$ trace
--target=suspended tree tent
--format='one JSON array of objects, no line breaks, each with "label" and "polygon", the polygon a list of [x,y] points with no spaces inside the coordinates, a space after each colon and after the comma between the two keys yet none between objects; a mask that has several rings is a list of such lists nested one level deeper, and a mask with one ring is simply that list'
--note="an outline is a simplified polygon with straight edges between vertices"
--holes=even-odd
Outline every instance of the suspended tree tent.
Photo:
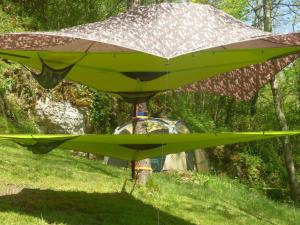
[{"label": "suspended tree tent", "polygon": [[33,69],[41,71],[39,75],[34,75],[41,85],[47,88],[51,88],[64,78],[81,83],[99,90],[119,94],[129,101],[143,101],[147,97],[159,92],[172,89],[198,81],[201,90],[227,95],[242,99],[248,99],[275,74],[297,58],[300,53],[300,33],[276,35],[258,30],[241,22],[219,10],[207,5],[188,3],[163,3],[146,6],[141,6],[104,21],[69,28],[54,32],[39,32],[4,34],[0,36],[0,56],[23,64]]},{"label": "suspended tree tent", "polygon": [[72,149],[97,155],[106,155],[129,161],[143,159],[168,154],[209,147],[235,143],[250,142],[248,141],[262,140],[284,136],[300,134],[300,131],[291,131],[287,132],[225,132],[212,134],[212,133],[177,134],[155,134],[149,135],[145,134],[133,135],[64,135],[1,135],[0,139],[5,140],[11,140],[25,146],[34,153],[41,154],[46,153],[57,147],[64,149]]},{"label": "suspended tree tent", "polygon": [[[0,36],[0,57],[21,63],[31,71],[35,79],[44,87],[49,89],[54,87],[65,78],[105,92],[115,93],[123,97],[126,101],[134,103],[144,102],[157,93],[197,82],[197,90],[205,91],[233,97],[240,99],[249,100],[273,76],[300,56],[300,33],[276,35],[258,30],[241,22],[221,11],[207,5],[188,3],[163,3],[146,6],[141,6],[104,21],[69,28],[54,32],[36,32],[4,34]],[[285,132],[224,133],[190,134],[116,135],[1,135],[2,139],[12,140],[24,145],[36,153],[45,153],[56,147],[79,150],[85,152],[111,156],[126,160],[137,160],[160,155],[213,146],[299,134],[297,131]]]}]

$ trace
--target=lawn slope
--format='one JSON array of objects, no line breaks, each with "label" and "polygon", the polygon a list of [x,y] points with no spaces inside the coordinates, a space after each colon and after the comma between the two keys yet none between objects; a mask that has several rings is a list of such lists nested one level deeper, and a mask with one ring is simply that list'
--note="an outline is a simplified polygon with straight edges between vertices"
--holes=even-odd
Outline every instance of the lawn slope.
[{"label": "lawn slope", "polygon": [[188,173],[183,175],[173,174],[154,174],[147,187],[133,187],[132,181],[125,181],[129,176],[129,171],[108,166],[76,156],[72,156],[69,152],[56,150],[47,155],[34,155],[21,147],[9,142],[0,142],[0,224],[32,224],[36,225],[49,224],[82,225],[95,224],[100,225],[154,225],[158,224],[162,225],[175,224],[181,225],[208,224],[299,224],[300,218],[300,210],[292,207],[269,200],[259,193],[249,189],[235,181],[220,177]]}]

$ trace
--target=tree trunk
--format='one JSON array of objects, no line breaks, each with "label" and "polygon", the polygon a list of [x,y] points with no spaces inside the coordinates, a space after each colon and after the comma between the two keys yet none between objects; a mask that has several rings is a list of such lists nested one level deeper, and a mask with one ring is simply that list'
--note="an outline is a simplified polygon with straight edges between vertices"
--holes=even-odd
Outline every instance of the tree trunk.
[{"label": "tree trunk", "polygon": [[251,116],[254,116],[256,114],[257,108],[257,101],[259,96],[257,92],[251,100],[250,105],[250,112]]},{"label": "tree trunk", "polygon": [[[136,168],[139,170],[134,172],[136,177],[135,178],[137,179],[138,183],[144,184],[147,183],[148,180],[152,172],[152,170],[146,168],[151,168],[151,164],[150,159],[143,159],[145,160],[141,160],[136,163],[134,163]],[[141,0],[127,0],[127,9],[130,9],[138,6],[141,4]],[[137,126],[137,121],[133,122],[133,134],[142,134],[144,131],[144,129]],[[142,103],[138,105],[138,109],[134,108],[136,114],[136,110],[143,111],[147,111],[147,107],[146,103]]]},{"label": "tree trunk", "polygon": [[[300,109],[300,66],[299,67],[297,77],[297,84],[298,98],[298,106]],[[300,64],[300,62],[298,63]]]},{"label": "tree trunk", "polygon": [[272,0],[263,0],[263,14],[264,16],[263,21],[264,27],[264,31],[271,32],[272,32],[272,18],[271,14],[272,14],[271,8]]},{"label": "tree trunk", "polygon": [[[145,159],[137,162],[137,166],[139,167],[138,180],[139,183],[142,184],[146,184],[148,181],[152,173],[151,163],[150,159]],[[138,111],[141,112],[148,112],[146,103],[142,103],[138,105]],[[138,134],[146,134],[144,126],[138,126],[136,131],[137,131]]]},{"label": "tree trunk", "polygon": [[[146,184],[148,181],[152,172],[150,159],[145,159],[137,162],[133,161],[131,162],[132,170],[132,178],[138,180],[136,181],[140,184]],[[143,103],[138,105],[134,103],[133,110],[132,129],[132,134],[145,134],[146,132],[145,127],[140,123],[138,123],[138,121],[136,117],[137,115],[137,111],[147,111],[147,107],[146,103]]]},{"label": "tree trunk", "polygon": [[[291,146],[289,137],[285,137],[283,140],[283,150],[284,158],[286,166],[288,172],[289,184],[291,191],[291,196],[293,200],[297,203],[299,203],[298,188],[297,178],[295,169],[294,164]],[[275,78],[270,81],[270,83],[271,87],[273,96],[276,115],[281,128],[283,131],[287,131],[289,129],[287,123],[286,118],[281,106],[281,97],[280,92],[278,86],[277,80]]]},{"label": "tree trunk", "polygon": [[226,109],[225,124],[232,127],[232,118],[234,114],[235,102],[235,101],[236,100],[232,99],[227,103]]},{"label": "tree trunk", "polygon": [[[285,137],[283,140],[283,151],[285,163],[287,169],[290,189],[291,189],[291,196],[295,203],[299,203],[298,190],[298,186],[296,174],[294,164],[291,146],[289,137]],[[270,84],[273,96],[274,105],[276,114],[281,130],[286,131],[289,129],[287,123],[285,115],[282,109],[281,95],[279,90],[277,81],[275,77],[270,80]],[[263,12],[264,30],[270,32],[272,31],[272,0],[263,0]]]},{"label": "tree trunk", "polygon": [[214,121],[217,127],[218,127],[219,121],[220,123],[219,119],[219,116],[222,110],[224,105],[225,105],[226,101],[226,100],[224,96],[220,96],[219,99],[219,100],[215,108],[214,119]]}]

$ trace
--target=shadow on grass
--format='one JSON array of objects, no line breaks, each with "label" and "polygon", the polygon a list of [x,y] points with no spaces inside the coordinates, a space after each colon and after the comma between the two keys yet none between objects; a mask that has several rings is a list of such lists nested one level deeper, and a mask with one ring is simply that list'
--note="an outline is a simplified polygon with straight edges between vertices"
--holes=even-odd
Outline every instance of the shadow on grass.
[{"label": "shadow on grass", "polygon": [[55,223],[62,223],[70,225],[97,225],[142,225],[153,225],[158,224],[158,216],[159,218],[160,224],[166,225],[170,224],[183,225],[193,225],[193,224],[182,219],[166,213],[150,205],[146,204],[127,193],[107,193],[103,194],[97,193],[72,192],[32,189],[24,189],[16,194],[0,196],[0,211],[5,212],[13,212],[21,214],[30,215],[42,219],[50,224]]}]

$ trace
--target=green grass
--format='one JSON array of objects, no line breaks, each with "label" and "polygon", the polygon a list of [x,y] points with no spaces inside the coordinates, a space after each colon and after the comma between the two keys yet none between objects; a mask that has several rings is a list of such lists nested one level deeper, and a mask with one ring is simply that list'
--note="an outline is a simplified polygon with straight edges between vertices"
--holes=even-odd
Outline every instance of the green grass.
[{"label": "green grass", "polygon": [[31,30],[35,28],[35,23],[38,22],[34,20],[34,18],[25,15],[19,16],[16,8],[11,5],[13,7],[9,7],[5,10],[2,8],[4,8],[2,4],[1,3],[0,14],[0,33],[18,32]]},{"label": "green grass", "polygon": [[300,218],[300,209],[280,203],[273,202],[254,190],[250,190],[245,186],[233,180],[227,178],[194,173],[176,174],[154,174],[146,187],[139,186],[133,187],[132,181],[127,181],[124,192],[123,185],[131,173],[127,170],[104,165],[99,162],[85,159],[78,156],[73,156],[68,152],[57,150],[47,155],[35,155],[12,143],[6,142],[0,142],[0,224],[50,224],[85,225],[92,224],[115,225],[119,224],[130,225],[159,225],[177,224],[181,225],[210,224],[299,224]]}]

